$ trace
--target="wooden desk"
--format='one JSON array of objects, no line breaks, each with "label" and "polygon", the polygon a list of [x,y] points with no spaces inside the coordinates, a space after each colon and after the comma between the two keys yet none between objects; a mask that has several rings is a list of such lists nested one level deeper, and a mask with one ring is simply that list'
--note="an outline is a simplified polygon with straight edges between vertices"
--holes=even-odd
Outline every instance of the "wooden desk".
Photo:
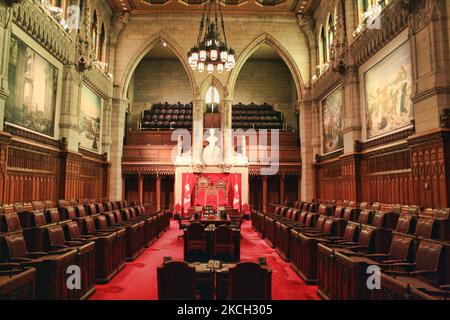
[{"label": "wooden desk", "polygon": [[[212,259],[219,258],[214,256],[215,233],[214,229],[205,228],[206,253],[204,255],[198,254],[187,254],[187,242],[186,229],[184,232],[184,260],[189,261],[206,261]],[[230,261],[240,261],[240,245],[241,235],[240,230],[236,229],[232,229],[233,231],[233,235],[234,251]]]},{"label": "wooden desk", "polygon": [[207,215],[199,214],[199,219],[195,219],[194,215],[190,220],[191,224],[193,222],[197,222],[201,223],[206,226],[213,224],[217,227],[217,226],[225,224],[230,224],[232,221],[229,215],[227,215],[226,219],[221,217],[217,215]]},{"label": "wooden desk", "polygon": [[23,269],[11,270],[7,272],[0,273],[0,300],[34,300],[35,296],[35,279],[36,269],[32,268],[25,268]]},{"label": "wooden desk", "polygon": [[222,269],[213,271],[208,268],[208,263],[197,263],[199,262],[190,264],[190,266],[196,268],[196,277],[197,289],[200,293],[202,300],[226,300],[228,296],[228,270],[236,265],[234,264],[225,263],[222,265]]}]

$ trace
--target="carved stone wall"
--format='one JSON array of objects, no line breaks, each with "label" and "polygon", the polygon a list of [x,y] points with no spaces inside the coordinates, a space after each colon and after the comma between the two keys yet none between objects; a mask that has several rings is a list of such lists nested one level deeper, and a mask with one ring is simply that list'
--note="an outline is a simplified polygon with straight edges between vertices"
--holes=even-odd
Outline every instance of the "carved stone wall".
[{"label": "carved stone wall", "polygon": [[[316,155],[315,174],[315,197],[325,199],[345,199],[361,201],[375,201],[391,203],[416,204],[432,207],[450,207],[448,175],[450,164],[448,152],[449,136],[447,131],[446,110],[450,96],[450,83],[448,75],[448,58],[449,50],[447,13],[449,9],[450,3],[442,0],[434,1],[406,1],[398,0],[389,2],[379,17],[381,28],[366,28],[354,35],[358,17],[356,5],[346,1],[344,30],[341,24],[337,23],[335,38],[345,34],[347,46],[341,49],[341,56],[332,56],[329,69],[323,73],[312,83],[313,102],[317,104],[339,84],[344,88],[345,127],[344,132],[344,154]],[[413,89],[411,99],[413,103],[415,121],[412,127],[366,141],[362,141],[362,115],[364,111],[364,97],[360,97],[360,67],[376,55],[381,56],[393,39],[405,31],[411,45]],[[314,15],[316,35],[320,26],[324,25],[329,13],[333,14],[339,2],[329,2],[319,5]],[[320,126],[321,118],[317,117],[315,126]],[[342,68],[333,68],[339,64]],[[332,184],[331,180],[340,182]]]},{"label": "carved stone wall", "polygon": [[[112,11],[104,1],[89,1],[81,12],[80,29],[66,29],[36,0],[24,0],[10,6],[0,3],[0,123],[0,153],[0,203],[9,203],[39,200],[98,198],[107,196],[108,163],[106,157],[101,153],[109,153],[110,143],[108,124],[111,116],[112,79],[107,69],[102,68],[92,58],[92,40],[89,33],[91,19],[90,10],[96,10],[99,14],[100,28],[103,23],[107,35],[110,31]],[[54,137],[43,136],[23,128],[3,125],[5,103],[9,96],[8,87],[9,41],[12,28],[23,31],[39,45],[39,50],[55,58],[63,66],[60,71],[63,76],[58,91],[61,96],[57,99],[56,124],[59,128],[59,135]],[[82,154],[79,149],[80,133],[79,125],[80,105],[80,87],[83,82],[90,86],[104,101],[103,122],[103,143],[98,154]],[[84,65],[79,63],[82,57],[86,59]],[[69,3],[77,6],[78,1],[74,0]],[[22,39],[26,44],[29,39]]]}]

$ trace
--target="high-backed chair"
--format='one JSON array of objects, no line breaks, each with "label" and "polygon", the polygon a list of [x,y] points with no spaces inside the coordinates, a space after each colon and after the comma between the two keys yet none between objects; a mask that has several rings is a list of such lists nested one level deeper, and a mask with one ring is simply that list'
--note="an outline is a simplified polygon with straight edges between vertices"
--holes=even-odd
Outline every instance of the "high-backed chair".
[{"label": "high-backed chair", "polygon": [[192,223],[187,227],[185,237],[186,237],[185,242],[186,240],[186,253],[188,254],[192,252],[193,251],[200,251],[203,255],[206,251],[206,244],[204,227],[202,224],[198,223]]},{"label": "high-backed chair", "polygon": [[21,226],[19,217],[17,213],[13,211],[12,212],[12,207],[10,212],[9,211],[0,216],[0,232],[13,232],[21,230]]},{"label": "high-backed chair", "polygon": [[[189,224],[189,223],[182,219],[180,215],[177,215],[176,218],[178,222],[179,228],[179,230],[183,231],[183,234],[179,235],[178,238],[178,239],[183,238],[184,234],[184,231],[188,228]],[[183,222],[184,221],[186,222]]]},{"label": "high-backed chair", "polygon": [[394,275],[401,276],[417,277],[418,279],[437,287],[441,284],[443,277],[444,279],[448,270],[442,270],[445,265],[443,262],[443,255],[444,247],[443,243],[431,240],[421,240],[418,246],[415,256],[415,262],[411,263],[394,263],[390,266],[390,270],[383,269],[383,272]]},{"label": "high-backed chair", "polygon": [[272,273],[270,269],[253,262],[241,262],[236,264],[236,266],[229,269],[228,282],[228,299],[233,300],[271,300],[271,279]]},{"label": "high-backed chair", "polygon": [[394,234],[392,238],[389,253],[385,254],[369,254],[368,257],[378,262],[383,265],[397,263],[401,263],[410,261],[412,251],[414,242],[412,237],[399,234]]},{"label": "high-backed chair", "polygon": [[196,277],[195,268],[189,266],[186,262],[180,261],[170,261],[157,268],[158,298],[160,300],[193,300],[197,299],[196,288]]},{"label": "high-backed chair", "polygon": [[235,247],[233,241],[233,230],[229,227],[225,225],[220,225],[215,231],[214,252],[214,256],[218,257],[219,255],[226,254],[230,259],[233,255],[234,249]]},{"label": "high-backed chair", "polygon": [[43,252],[29,252],[27,248],[25,240],[23,234],[19,233],[15,233],[5,237],[6,246],[8,251],[9,261],[15,263],[29,262],[33,260],[33,259],[37,259],[47,255],[47,253]]}]

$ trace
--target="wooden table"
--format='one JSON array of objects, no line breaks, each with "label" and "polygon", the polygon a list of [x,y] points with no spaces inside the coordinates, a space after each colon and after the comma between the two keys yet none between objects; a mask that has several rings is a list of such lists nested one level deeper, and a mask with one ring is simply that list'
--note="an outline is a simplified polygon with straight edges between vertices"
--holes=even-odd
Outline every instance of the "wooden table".
[{"label": "wooden table", "polygon": [[197,222],[201,223],[206,226],[211,225],[215,225],[216,227],[220,225],[226,224],[230,224],[232,221],[229,215],[228,214],[226,218],[220,217],[220,215],[208,215],[200,214],[198,220],[197,218],[196,220],[194,215],[190,220],[191,223],[196,222]]},{"label": "wooden table", "polygon": [[[206,253],[204,255],[198,254],[187,254],[187,231],[184,232],[184,260],[189,261],[207,261],[207,260],[216,258],[218,257],[214,257],[215,232],[215,228],[209,228],[205,228]],[[233,261],[240,261],[240,246],[241,234],[239,229],[232,229],[233,231],[232,238],[233,236],[234,251],[232,256],[230,260]]]},{"label": "wooden table", "polygon": [[223,300],[227,299],[228,293],[228,275],[229,269],[236,265],[233,263],[223,263],[221,270],[210,270],[207,263],[200,263],[191,263],[190,266],[195,268],[196,272],[196,277],[197,289],[200,293],[202,300]]}]

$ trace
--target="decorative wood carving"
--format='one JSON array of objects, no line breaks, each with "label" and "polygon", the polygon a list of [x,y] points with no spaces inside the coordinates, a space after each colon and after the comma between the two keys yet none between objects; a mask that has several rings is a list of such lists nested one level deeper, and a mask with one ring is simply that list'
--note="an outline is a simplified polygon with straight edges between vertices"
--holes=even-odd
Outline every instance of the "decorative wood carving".
[{"label": "decorative wood carving", "polygon": [[412,187],[415,201],[420,204],[429,207],[445,208],[450,206],[450,129],[440,129],[430,134],[410,138],[408,140],[411,152],[411,165],[413,182]]},{"label": "decorative wood carving", "polygon": [[404,8],[402,1],[395,1],[389,5],[381,12],[381,24],[383,28],[379,30],[366,28],[354,41],[350,47],[350,55],[353,57],[355,65],[359,67],[402,31],[408,26],[410,14]]},{"label": "decorative wood carving", "polygon": [[416,204],[412,195],[412,183],[410,153],[406,144],[388,149],[382,149],[378,151],[364,154],[361,161],[361,183],[362,201],[409,204]]},{"label": "decorative wood carving", "polygon": [[320,199],[343,199],[342,186],[342,170],[340,161],[338,160],[331,161],[323,163],[315,163],[316,173],[316,190],[315,198]]},{"label": "decorative wood carving", "polygon": [[24,0],[18,5],[13,7],[12,16],[14,23],[27,33],[38,42],[59,60],[63,63],[66,64],[70,62],[70,51],[73,46],[72,39],[67,31],[60,25],[34,0]]},{"label": "decorative wood carving", "polygon": [[10,203],[65,199],[104,198],[107,194],[107,184],[106,180],[108,176],[109,164],[103,156],[84,155],[67,151],[67,144],[64,138],[59,141],[40,136],[27,131],[7,126],[7,130],[18,135],[12,135],[5,132],[0,132],[0,197],[1,203]]}]

